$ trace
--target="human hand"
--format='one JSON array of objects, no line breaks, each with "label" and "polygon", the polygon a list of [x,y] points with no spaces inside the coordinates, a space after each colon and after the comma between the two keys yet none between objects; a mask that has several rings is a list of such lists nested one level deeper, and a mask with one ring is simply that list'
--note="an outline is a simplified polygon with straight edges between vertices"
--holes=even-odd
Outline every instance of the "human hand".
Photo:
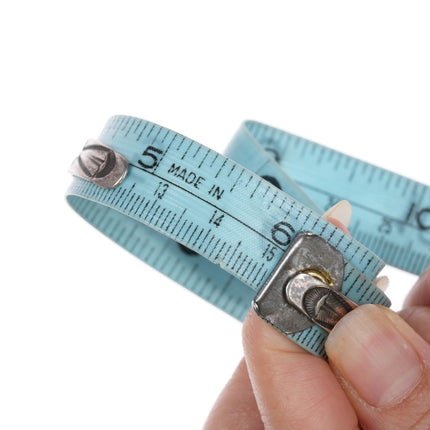
[{"label": "human hand", "polygon": [[[243,335],[244,357],[214,406],[203,430],[307,429],[342,430],[361,428],[374,430],[385,429],[430,429],[430,266],[422,275],[405,300],[404,309],[398,314],[388,309],[374,305],[360,306],[345,316],[335,327],[328,337],[326,347],[329,362],[313,356],[268,325],[251,310],[243,324]],[[325,214],[328,220],[344,230],[350,216],[343,206],[344,214],[336,211]]]}]

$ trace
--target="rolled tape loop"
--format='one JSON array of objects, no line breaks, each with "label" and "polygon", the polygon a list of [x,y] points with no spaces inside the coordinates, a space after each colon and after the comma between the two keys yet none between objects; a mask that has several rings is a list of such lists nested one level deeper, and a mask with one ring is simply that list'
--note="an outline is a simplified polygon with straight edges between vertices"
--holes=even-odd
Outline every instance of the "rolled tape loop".
[{"label": "rolled tape loop", "polygon": [[[99,137],[100,141],[128,160],[128,174],[116,188],[109,189],[75,176],[67,192],[67,200],[80,215],[110,238],[147,263],[239,320],[243,320],[254,297],[264,284],[298,233],[311,232],[323,238],[341,253],[345,261],[342,293],[355,303],[376,303],[389,306],[389,300],[372,282],[383,266],[382,260],[359,242],[320,217],[331,198],[347,197],[340,179],[321,173],[320,162],[329,170],[333,167],[325,161],[333,159],[342,166],[346,163],[337,152],[330,156],[328,149],[256,122],[244,123],[230,145],[226,157],[180,134],[150,122],[127,116],[114,116],[107,123]],[[324,343],[327,333],[316,325],[288,336],[315,355],[325,356]],[[428,231],[420,232],[422,246],[413,250],[416,260],[400,265],[412,271],[421,271],[429,260]],[[415,212],[430,205],[429,188],[420,185],[410,185],[412,199],[419,193],[420,200],[409,200],[405,207],[415,204]],[[410,219],[403,226],[405,231],[417,227]],[[369,242],[385,243],[380,234]],[[353,202],[362,197],[354,195],[349,199]],[[391,260],[399,260],[400,250]],[[298,159],[302,159],[302,166],[296,165]],[[426,223],[427,219],[422,215],[421,222]],[[339,190],[332,195],[330,189]],[[338,170],[345,176],[343,167]]]}]

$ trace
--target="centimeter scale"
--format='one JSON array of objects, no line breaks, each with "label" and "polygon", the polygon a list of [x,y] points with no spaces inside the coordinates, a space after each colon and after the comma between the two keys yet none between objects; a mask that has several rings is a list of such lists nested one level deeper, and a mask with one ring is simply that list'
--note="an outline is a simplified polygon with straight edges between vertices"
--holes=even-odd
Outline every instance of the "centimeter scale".
[{"label": "centimeter scale", "polygon": [[[70,168],[74,178],[67,192],[67,199],[71,206],[90,223],[133,254],[239,320],[243,320],[253,302],[257,313],[270,324],[315,355],[325,357],[324,344],[327,334],[340,317],[358,305],[366,303],[391,304],[373,281],[384,265],[379,254],[387,263],[419,275],[430,262],[430,187],[275,128],[253,121],[243,123],[229,145],[225,156],[175,132],[150,122],[127,116],[115,116],[109,119],[98,140],[90,140]],[[343,198],[352,203],[357,221],[351,227],[352,238],[322,218],[322,211]]]}]

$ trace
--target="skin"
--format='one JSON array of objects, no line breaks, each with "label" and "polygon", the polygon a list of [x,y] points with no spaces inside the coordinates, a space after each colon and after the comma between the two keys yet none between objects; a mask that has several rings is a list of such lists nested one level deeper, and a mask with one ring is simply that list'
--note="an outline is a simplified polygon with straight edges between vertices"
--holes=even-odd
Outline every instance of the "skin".
[{"label": "skin", "polygon": [[[235,430],[290,429],[357,429],[362,428],[374,430],[385,429],[430,429],[430,266],[422,275],[405,300],[404,309],[398,314],[374,305],[364,305],[351,312],[340,321],[329,336],[326,345],[329,362],[313,356],[261,320],[251,309],[243,325],[243,338],[244,356],[230,380],[218,398],[204,426],[204,430],[223,429]],[[402,340],[400,355],[390,354],[386,365],[383,356],[380,364],[383,371],[366,381],[366,365],[373,365],[374,361],[365,362],[373,354],[381,354],[381,345],[392,345],[390,338]],[[363,346],[357,341],[351,345],[359,352],[354,354],[347,367],[341,358],[351,352],[348,342],[351,327],[362,327]],[[398,395],[393,395],[399,387],[405,385],[405,374],[412,374],[412,383]],[[407,357],[418,361],[419,366],[409,372]],[[346,232],[345,226],[335,219],[328,220]],[[380,388],[392,383],[385,391]]]}]

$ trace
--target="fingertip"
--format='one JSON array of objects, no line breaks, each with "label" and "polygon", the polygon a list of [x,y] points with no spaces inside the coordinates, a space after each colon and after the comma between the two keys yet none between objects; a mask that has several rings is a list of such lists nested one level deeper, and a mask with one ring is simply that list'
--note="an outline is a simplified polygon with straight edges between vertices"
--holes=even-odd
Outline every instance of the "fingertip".
[{"label": "fingertip", "polygon": [[352,218],[352,212],[353,210],[351,204],[346,200],[342,200],[333,206],[324,213],[323,217],[337,226],[337,224],[343,226],[344,231],[347,230]]},{"label": "fingertip", "polygon": [[423,340],[395,313],[381,306],[375,305],[363,305],[347,314],[335,327],[328,337],[326,344],[326,350],[331,363],[354,388],[364,402],[374,407],[383,407],[400,401],[415,387],[422,376],[422,360],[417,352],[421,350],[426,350]]},{"label": "fingertip", "polygon": [[307,353],[304,349],[289,339],[257,315],[252,308],[248,313],[242,328],[242,333],[243,345],[245,350],[251,352],[257,347],[260,349],[271,350],[275,350],[287,352],[300,352]]}]

